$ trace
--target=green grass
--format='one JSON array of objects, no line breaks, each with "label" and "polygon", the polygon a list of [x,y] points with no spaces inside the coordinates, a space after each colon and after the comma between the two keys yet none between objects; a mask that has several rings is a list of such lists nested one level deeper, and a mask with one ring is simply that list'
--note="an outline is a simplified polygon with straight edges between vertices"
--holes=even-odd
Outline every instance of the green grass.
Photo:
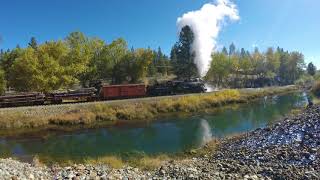
[{"label": "green grass", "polygon": [[93,104],[89,107],[71,111],[63,114],[51,116],[35,115],[31,116],[15,113],[4,113],[0,115],[0,130],[4,131],[17,130],[17,132],[29,129],[39,129],[48,127],[57,129],[66,128],[66,129],[74,127],[84,128],[94,126],[97,124],[102,124],[115,122],[120,120],[131,121],[139,121],[154,120],[158,116],[177,112],[188,113],[198,112],[212,109],[216,107],[220,107],[231,104],[240,103],[245,103],[263,96],[276,94],[287,93],[298,90],[295,86],[288,86],[286,87],[279,87],[259,89],[233,90],[223,90],[215,93],[195,94],[186,96],[171,98],[169,97],[157,99],[157,100],[148,102],[144,101],[129,101],[125,104],[113,104],[115,105],[101,103],[97,104]]}]

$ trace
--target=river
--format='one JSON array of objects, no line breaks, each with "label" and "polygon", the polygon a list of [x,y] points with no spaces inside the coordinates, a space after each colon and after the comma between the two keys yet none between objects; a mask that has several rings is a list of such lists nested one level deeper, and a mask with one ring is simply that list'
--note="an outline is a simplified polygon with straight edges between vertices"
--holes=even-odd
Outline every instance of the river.
[{"label": "river", "polygon": [[222,138],[226,136],[250,131],[260,127],[264,127],[283,116],[287,114],[293,109],[306,106],[306,93],[293,93],[293,94],[260,98],[262,99],[246,104],[234,105],[223,108],[219,108],[209,113],[199,113],[195,115],[184,115],[178,114],[168,117],[159,119],[155,121],[145,121],[137,123],[118,123],[117,125],[103,128],[83,130],[65,133],[53,132],[48,132],[44,134],[11,138],[6,137],[0,138],[0,153],[2,156],[25,157],[31,157],[35,155],[46,156],[55,159],[61,158],[74,159],[89,157],[96,157],[110,155],[125,155],[139,153],[151,154],[172,153],[177,153],[199,147],[212,138]]}]

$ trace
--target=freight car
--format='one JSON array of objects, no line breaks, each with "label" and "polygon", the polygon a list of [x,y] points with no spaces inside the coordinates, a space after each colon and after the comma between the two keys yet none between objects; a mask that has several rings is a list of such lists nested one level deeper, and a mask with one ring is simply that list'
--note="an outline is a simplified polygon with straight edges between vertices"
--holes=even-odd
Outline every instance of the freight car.
[{"label": "freight car", "polygon": [[137,98],[146,96],[146,86],[143,84],[130,84],[128,85],[113,85],[101,86],[99,95],[100,94],[99,98],[105,100],[118,99],[133,98]]},{"label": "freight car", "polygon": [[142,84],[114,85],[103,85],[100,83],[96,83],[94,87],[88,88],[83,88],[78,90],[72,91],[59,92],[43,93],[27,93],[12,95],[0,96],[0,107],[8,107],[27,106],[38,105],[57,104],[77,102],[86,102],[104,100],[124,99],[129,98],[136,98],[148,96],[155,96],[170,95],[190,93],[202,93],[206,91],[205,84],[201,81],[192,80],[194,81],[169,81],[161,84],[157,83],[153,85],[149,86]]}]

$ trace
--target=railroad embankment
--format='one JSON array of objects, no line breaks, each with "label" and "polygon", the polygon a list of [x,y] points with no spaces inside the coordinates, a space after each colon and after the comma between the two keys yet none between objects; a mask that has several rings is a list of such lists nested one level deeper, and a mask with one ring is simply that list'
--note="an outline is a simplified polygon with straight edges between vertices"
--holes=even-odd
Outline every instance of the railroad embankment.
[{"label": "railroad embankment", "polygon": [[129,121],[152,120],[160,115],[169,113],[182,112],[192,113],[236,103],[245,103],[260,97],[296,91],[299,89],[295,86],[286,86],[284,87],[271,87],[267,88],[234,90],[223,90],[216,92],[200,94],[195,94],[166,97],[158,97],[110,101],[72,104],[54,105],[30,107],[24,107],[0,109],[0,133],[5,134],[9,132],[12,134],[29,130],[46,129],[44,128],[57,129],[80,128],[111,124],[121,120]]}]

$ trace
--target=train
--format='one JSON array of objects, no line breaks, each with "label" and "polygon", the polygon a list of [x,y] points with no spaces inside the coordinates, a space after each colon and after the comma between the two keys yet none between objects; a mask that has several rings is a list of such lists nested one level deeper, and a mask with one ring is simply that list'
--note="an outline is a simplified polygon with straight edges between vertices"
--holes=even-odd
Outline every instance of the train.
[{"label": "train", "polygon": [[27,106],[59,104],[69,103],[86,102],[98,101],[113,100],[124,99],[137,98],[148,97],[163,96],[183,94],[194,93],[203,93],[207,90],[203,81],[198,79],[183,81],[174,80],[176,81],[168,81],[161,83],[156,82],[152,85],[138,84],[110,85],[105,85],[100,82],[92,84],[91,87],[85,88],[81,88],[76,90],[72,90],[60,92],[55,92],[45,93],[35,92],[23,93],[0,96],[0,108],[12,107]]}]

